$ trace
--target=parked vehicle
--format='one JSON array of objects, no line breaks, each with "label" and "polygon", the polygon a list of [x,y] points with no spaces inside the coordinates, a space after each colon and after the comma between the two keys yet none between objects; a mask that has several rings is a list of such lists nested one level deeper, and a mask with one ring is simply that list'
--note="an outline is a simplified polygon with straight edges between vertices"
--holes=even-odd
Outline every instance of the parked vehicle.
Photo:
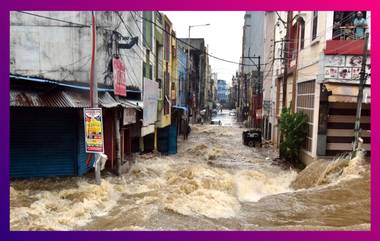
[{"label": "parked vehicle", "polygon": [[234,111],[230,111],[229,114],[231,116],[236,116],[236,112]]},{"label": "parked vehicle", "polygon": [[222,125],[222,123],[220,119],[212,119],[210,123],[210,124],[215,125]]},{"label": "parked vehicle", "polygon": [[262,133],[260,129],[253,129],[245,131],[242,134],[243,144],[248,146],[251,147],[261,147],[262,143]]}]

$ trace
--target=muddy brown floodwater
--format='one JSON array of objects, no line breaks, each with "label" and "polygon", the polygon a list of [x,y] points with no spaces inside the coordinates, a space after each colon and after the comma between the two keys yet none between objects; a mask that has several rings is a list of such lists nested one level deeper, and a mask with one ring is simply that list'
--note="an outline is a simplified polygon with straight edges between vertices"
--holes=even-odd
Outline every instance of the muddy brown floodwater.
[{"label": "muddy brown floodwater", "polygon": [[370,174],[368,161],[358,158],[349,161],[343,158],[332,161],[315,162],[299,173],[293,170],[284,170],[270,163],[277,155],[270,147],[254,149],[242,145],[241,136],[242,129],[234,125],[224,126],[194,125],[188,140],[184,141],[179,137],[178,155],[162,156],[158,154],[148,154],[139,156],[130,171],[120,177],[109,175],[104,178],[100,186],[95,185],[92,177],[53,178],[36,180],[19,180],[11,182],[10,193],[10,222],[11,230],[366,230],[370,229]]}]

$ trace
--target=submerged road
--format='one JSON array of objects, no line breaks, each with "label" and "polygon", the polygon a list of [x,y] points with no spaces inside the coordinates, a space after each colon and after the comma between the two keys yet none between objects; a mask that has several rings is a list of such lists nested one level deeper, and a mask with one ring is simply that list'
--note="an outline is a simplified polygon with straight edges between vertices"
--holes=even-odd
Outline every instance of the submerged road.
[{"label": "submerged road", "polygon": [[299,174],[294,170],[284,170],[270,162],[278,154],[271,148],[252,148],[242,145],[241,134],[243,130],[235,123],[235,118],[227,110],[217,116],[222,122],[222,126],[212,125],[193,125],[189,138],[186,142],[179,138],[178,153],[169,157],[156,154],[149,154],[138,156],[136,162],[129,172],[120,177],[106,176],[100,186],[95,185],[92,177],[80,177],[12,181],[10,191],[10,222],[11,230],[343,230],[370,230],[370,181],[369,164],[362,160],[341,160],[315,163]]}]

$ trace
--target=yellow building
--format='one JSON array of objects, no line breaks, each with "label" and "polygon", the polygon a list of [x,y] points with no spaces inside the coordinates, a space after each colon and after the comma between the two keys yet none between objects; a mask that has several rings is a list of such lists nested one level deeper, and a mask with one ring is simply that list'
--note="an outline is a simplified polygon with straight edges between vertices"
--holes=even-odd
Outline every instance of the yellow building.
[{"label": "yellow building", "polygon": [[158,114],[157,119],[156,128],[163,128],[169,126],[171,122],[170,120],[171,110],[170,89],[171,91],[171,76],[172,72],[171,68],[172,64],[171,48],[172,42],[171,31],[172,33],[172,24],[167,16],[161,13],[156,12],[155,17],[156,24],[155,30],[156,52],[156,79],[159,83],[160,90],[158,108]]},{"label": "yellow building", "polygon": [[171,61],[170,67],[171,69],[171,101],[172,105],[176,105],[177,99],[176,101],[179,83],[178,77],[178,73],[177,50],[177,44],[176,35],[174,30],[172,30],[171,33]]}]

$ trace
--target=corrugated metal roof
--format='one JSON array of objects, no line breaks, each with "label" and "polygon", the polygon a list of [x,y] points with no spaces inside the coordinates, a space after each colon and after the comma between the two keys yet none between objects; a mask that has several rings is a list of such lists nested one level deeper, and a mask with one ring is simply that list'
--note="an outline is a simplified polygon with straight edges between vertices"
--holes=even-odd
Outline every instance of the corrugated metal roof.
[{"label": "corrugated metal roof", "polygon": [[[60,107],[79,108],[90,107],[89,95],[86,93],[78,91],[71,91],[67,90],[61,91],[51,91],[47,92],[27,90],[18,90],[10,89],[10,106],[17,107]],[[117,106],[120,104],[107,92],[99,93],[99,105],[106,108],[112,108]]]},{"label": "corrugated metal roof", "polygon": [[116,107],[121,104],[117,102],[108,92],[103,92],[105,93],[99,93],[99,104],[104,107],[107,108],[112,108]]},{"label": "corrugated metal roof", "polygon": [[116,96],[115,98],[117,102],[118,102],[125,108],[129,108],[142,109],[143,107],[143,102],[134,100],[128,100],[124,98]]}]

